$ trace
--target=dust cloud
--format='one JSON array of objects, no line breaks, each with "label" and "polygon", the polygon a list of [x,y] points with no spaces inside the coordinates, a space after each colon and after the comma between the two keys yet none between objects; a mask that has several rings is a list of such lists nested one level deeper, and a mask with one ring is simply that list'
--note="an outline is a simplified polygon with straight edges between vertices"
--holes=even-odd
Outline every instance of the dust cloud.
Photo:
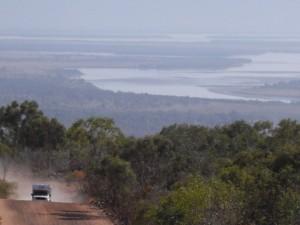
[{"label": "dust cloud", "polygon": [[16,184],[16,188],[14,192],[14,195],[9,198],[19,200],[31,200],[32,184],[47,184],[51,186],[52,192],[52,202],[81,203],[86,200],[86,196],[79,191],[79,184],[72,182],[67,182],[62,179],[46,178],[38,177],[34,176],[30,169],[23,166],[10,166],[6,178],[7,181],[12,182]]}]

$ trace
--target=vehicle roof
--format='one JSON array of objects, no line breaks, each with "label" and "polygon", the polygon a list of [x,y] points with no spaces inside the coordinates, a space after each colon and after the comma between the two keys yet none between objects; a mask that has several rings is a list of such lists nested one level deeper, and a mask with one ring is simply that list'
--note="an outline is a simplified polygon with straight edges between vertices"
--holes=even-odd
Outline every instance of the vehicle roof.
[{"label": "vehicle roof", "polygon": [[51,191],[51,189],[50,185],[44,184],[36,184],[32,185],[32,190],[40,190]]}]

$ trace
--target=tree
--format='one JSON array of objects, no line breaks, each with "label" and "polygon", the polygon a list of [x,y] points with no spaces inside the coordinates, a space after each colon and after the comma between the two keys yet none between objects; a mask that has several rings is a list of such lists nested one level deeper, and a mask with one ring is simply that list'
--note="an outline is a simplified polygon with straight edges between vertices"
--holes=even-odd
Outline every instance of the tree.
[{"label": "tree", "polygon": [[43,112],[39,110],[37,102],[31,101],[26,101],[20,104],[16,102],[14,102],[9,105],[5,107],[0,107],[0,140],[8,145],[12,146],[19,150],[23,150],[27,148],[32,150],[45,148],[52,149],[57,149],[58,146],[63,143],[64,139],[64,126],[59,123],[56,119],[50,119],[43,115]]},{"label": "tree", "polygon": [[[292,150],[280,152],[267,152],[257,150],[253,151],[244,151],[235,155],[232,163],[222,168],[219,175],[222,180],[235,186],[235,187],[246,194],[244,200],[245,206],[242,214],[244,215],[243,220],[245,224],[261,224],[259,225],[281,224],[280,221],[296,221],[297,215],[299,211],[299,192],[300,170],[299,156],[297,150]],[[295,222],[291,223],[285,222],[283,224],[298,224]]]},{"label": "tree", "polygon": [[3,142],[12,146],[16,146],[22,145],[21,140],[22,139],[21,134],[22,128],[29,122],[34,118],[39,117],[44,115],[38,108],[38,104],[33,101],[26,101],[20,104],[14,101],[9,105],[5,107],[0,107],[0,135],[2,142]]},{"label": "tree", "polygon": [[[211,156],[216,149],[220,149],[218,145],[220,137],[214,129],[207,128],[207,127],[191,125],[177,125],[177,124],[162,129],[160,135],[168,139],[173,143],[174,149],[176,155],[176,159],[175,167],[176,165],[176,170],[180,176],[191,173],[195,173],[199,172],[203,175],[208,176],[212,173],[213,169],[213,165],[210,161]],[[223,148],[226,146],[225,141],[222,141],[221,147]]]},{"label": "tree", "polygon": [[133,196],[134,196],[136,184],[136,176],[131,168],[129,163],[123,160],[118,157],[108,156],[103,159],[100,164],[95,164],[91,166],[89,170],[87,179],[89,192],[107,205],[108,205],[118,213],[122,220],[126,220],[128,224],[128,219],[134,206]]},{"label": "tree", "polygon": [[2,178],[3,182],[6,178],[6,177],[8,170],[11,158],[13,152],[12,149],[7,146],[7,145],[0,143],[0,156],[2,168]]},{"label": "tree", "polygon": [[256,148],[260,142],[259,143],[260,136],[258,132],[249,124],[244,121],[237,121],[225,127],[224,126],[222,132],[227,135],[230,141],[229,143],[228,150],[230,154],[245,150],[252,150]]},{"label": "tree", "polygon": [[274,148],[278,149],[278,146],[289,145],[300,145],[300,124],[296,123],[298,122],[290,119],[281,120],[279,124],[273,132],[273,140]]},{"label": "tree", "polygon": [[57,120],[53,119],[50,120],[45,117],[42,116],[31,119],[33,120],[27,122],[22,128],[21,132],[21,136],[22,144],[27,147],[33,150],[41,149],[46,151],[57,150],[59,146],[64,144],[65,138],[65,130],[64,126],[60,124]]},{"label": "tree", "polygon": [[121,155],[123,158],[130,162],[132,167],[136,174],[140,189],[141,194],[145,195],[150,192],[154,189],[160,190],[161,189],[165,189],[174,182],[174,178],[176,175],[174,170],[176,161],[175,160],[175,154],[173,145],[171,141],[161,136],[157,135],[157,136],[139,139],[135,142],[131,143],[128,147],[124,149]]},{"label": "tree", "polygon": [[86,120],[78,120],[68,129],[67,134],[67,143],[66,148],[70,149],[71,165],[72,169],[81,169],[86,166],[84,162],[87,162],[87,160],[100,162],[105,156],[110,155],[116,155],[119,150],[119,146],[123,143],[124,136],[119,128],[117,128],[113,121],[113,120],[105,118],[90,118]]},{"label": "tree", "polygon": [[163,198],[159,204],[150,215],[154,218],[154,224],[163,225],[208,225],[212,224],[225,225],[233,225],[240,224],[242,207],[242,195],[232,186],[217,180],[213,180],[209,182],[206,182],[199,178],[191,178],[185,185],[181,186],[176,190],[170,193],[167,197]]}]

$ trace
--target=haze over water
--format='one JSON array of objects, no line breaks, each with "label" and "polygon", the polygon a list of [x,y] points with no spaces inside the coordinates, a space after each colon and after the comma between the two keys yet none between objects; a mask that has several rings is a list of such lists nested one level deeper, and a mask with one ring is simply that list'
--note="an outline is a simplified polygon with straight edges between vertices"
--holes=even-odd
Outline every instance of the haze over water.
[{"label": "haze over water", "polygon": [[258,97],[247,97],[240,95],[230,94],[230,89],[235,88],[252,88],[275,84],[279,82],[286,82],[300,79],[300,54],[274,53],[267,53],[267,54],[248,56],[241,56],[247,59],[251,59],[252,62],[239,67],[235,67],[222,70],[199,71],[193,70],[149,70],[133,69],[91,68],[83,68],[79,70],[83,73],[82,78],[100,88],[106,90],[136,93],[173,96],[184,96],[211,99],[248,100],[271,101],[279,101],[288,103],[294,100],[285,97],[279,96],[268,98],[264,96]]}]

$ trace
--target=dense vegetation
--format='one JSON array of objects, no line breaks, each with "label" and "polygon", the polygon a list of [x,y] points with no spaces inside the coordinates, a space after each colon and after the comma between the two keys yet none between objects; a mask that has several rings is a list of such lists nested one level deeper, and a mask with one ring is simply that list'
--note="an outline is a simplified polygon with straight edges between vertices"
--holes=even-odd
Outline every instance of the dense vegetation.
[{"label": "dense vegetation", "polygon": [[35,171],[45,170],[58,173],[69,174],[71,170],[77,175],[79,171],[84,174],[81,181],[86,191],[103,205],[116,213],[124,224],[143,225],[294,225],[300,224],[300,124],[292,120],[283,120],[276,126],[266,120],[250,124],[240,120],[231,124],[212,128],[186,125],[173,125],[165,128],[158,134],[141,138],[126,137],[112,120],[104,118],[92,118],[75,122],[68,130],[56,120],[47,118],[38,108],[36,102],[26,102],[20,104],[14,102],[7,106],[0,108],[0,125],[1,159],[5,162],[12,157],[16,160],[28,161]]}]

